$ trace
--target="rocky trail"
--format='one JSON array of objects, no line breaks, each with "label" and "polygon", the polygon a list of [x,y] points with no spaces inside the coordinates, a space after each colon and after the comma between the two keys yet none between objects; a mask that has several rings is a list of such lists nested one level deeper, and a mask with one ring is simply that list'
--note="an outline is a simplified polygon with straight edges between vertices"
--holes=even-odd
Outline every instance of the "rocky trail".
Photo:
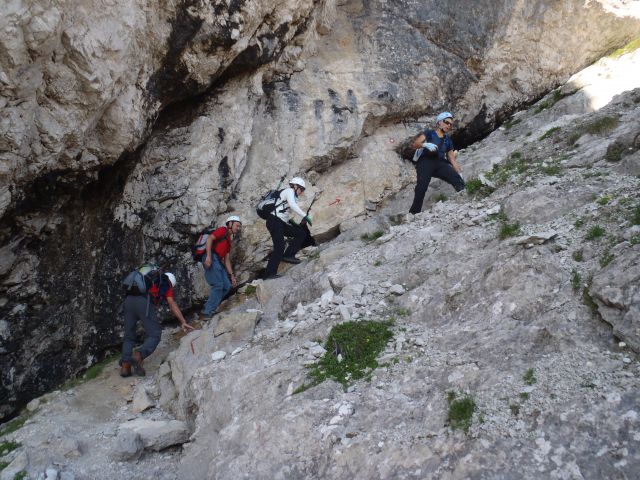
[{"label": "rocky trail", "polygon": [[[483,478],[564,479],[635,478],[640,468],[640,289],[640,89],[619,94],[605,107],[593,113],[571,111],[580,102],[573,92],[554,99],[554,93],[460,154],[466,179],[479,178],[467,192],[456,194],[441,185],[432,185],[424,213],[405,214],[413,191],[407,187],[325,244],[305,252],[304,262],[288,269],[282,279],[255,283],[211,321],[186,336],[171,328],[164,330],[161,347],[151,356],[146,378],[121,379],[114,361],[98,377],[67,390],[50,393],[30,405],[31,412],[23,427],[1,438],[20,445],[3,456],[2,480],[14,478],[71,479],[116,478],[198,479],[280,478],[431,479]],[[390,321],[393,337],[378,357],[379,368],[345,387],[330,380],[307,389],[309,367],[327,354],[325,341],[332,327],[346,321]],[[453,397],[470,399],[474,404],[466,428],[453,428],[450,407]]]}]

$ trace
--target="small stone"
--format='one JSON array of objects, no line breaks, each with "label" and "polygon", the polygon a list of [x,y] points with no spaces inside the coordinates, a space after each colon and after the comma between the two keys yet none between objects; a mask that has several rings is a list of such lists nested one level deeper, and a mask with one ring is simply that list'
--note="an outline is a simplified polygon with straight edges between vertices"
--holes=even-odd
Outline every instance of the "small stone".
[{"label": "small stone", "polygon": [[226,353],[225,351],[219,350],[221,351],[217,351],[211,354],[211,357],[212,361],[219,361],[225,358],[227,354]]},{"label": "small stone", "polygon": [[326,351],[321,345],[317,344],[310,348],[309,350],[312,355],[316,358],[319,358],[323,356],[326,352]]},{"label": "small stone", "polygon": [[58,471],[55,469],[50,467],[45,470],[45,480],[57,480],[58,478]]},{"label": "small stone", "polygon": [[392,293],[397,295],[401,295],[405,293],[405,290],[403,286],[399,284],[394,284],[396,285],[392,285],[389,290],[391,294]]},{"label": "small stone", "polygon": [[40,400],[36,398],[36,399],[31,400],[26,406],[26,407],[29,412],[33,412],[37,410],[39,408],[40,404]]},{"label": "small stone", "polygon": [[138,384],[134,393],[131,409],[132,413],[140,413],[156,405],[155,404],[142,384]]},{"label": "small stone", "polygon": [[337,416],[332,417],[329,423],[330,425],[334,425],[342,423],[343,417],[339,415],[335,415]]},{"label": "small stone", "polygon": [[354,408],[352,404],[348,403],[345,403],[340,406],[338,410],[338,414],[341,416],[346,417],[353,415],[354,411]]},{"label": "small stone", "polygon": [[618,345],[620,348],[624,348],[628,345],[626,343],[621,341],[621,343],[620,341]]},{"label": "small stone", "polygon": [[144,449],[143,441],[140,434],[130,429],[121,429],[116,437],[114,451],[114,457],[119,460],[125,461],[138,459],[141,455]]},{"label": "small stone", "polygon": [[625,357],[621,360],[626,364],[630,364],[632,362],[631,358],[627,357]]}]

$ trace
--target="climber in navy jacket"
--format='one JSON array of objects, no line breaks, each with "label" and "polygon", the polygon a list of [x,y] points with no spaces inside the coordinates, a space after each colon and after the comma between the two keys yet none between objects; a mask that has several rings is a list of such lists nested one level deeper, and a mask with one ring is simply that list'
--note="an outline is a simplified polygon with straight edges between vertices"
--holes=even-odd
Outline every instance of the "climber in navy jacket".
[{"label": "climber in navy jacket", "polygon": [[435,130],[426,129],[416,137],[412,145],[416,150],[414,158],[417,174],[417,183],[415,189],[414,199],[409,212],[415,214],[422,210],[422,204],[432,177],[440,178],[453,186],[456,191],[464,190],[465,183],[460,174],[461,170],[456,158],[456,153],[448,133],[453,127],[454,122],[453,115],[448,112],[442,112],[436,118],[437,125]]}]

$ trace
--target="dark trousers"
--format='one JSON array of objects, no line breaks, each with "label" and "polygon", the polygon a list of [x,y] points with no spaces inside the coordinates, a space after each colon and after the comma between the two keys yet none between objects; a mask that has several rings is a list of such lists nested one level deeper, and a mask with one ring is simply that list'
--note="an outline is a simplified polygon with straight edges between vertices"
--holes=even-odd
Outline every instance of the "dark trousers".
[{"label": "dark trousers", "polygon": [[153,353],[160,342],[162,329],[157,316],[155,305],[151,299],[148,300],[146,295],[138,296],[132,296],[130,295],[125,298],[124,305],[124,336],[121,361],[128,362],[132,362],[132,352],[136,342],[136,328],[138,321],[142,321],[145,332],[145,337],[143,343],[138,349],[144,359]]},{"label": "dark trousers", "polygon": [[[274,276],[277,272],[278,266],[283,257],[294,257],[300,249],[307,236],[307,232],[300,227],[286,223],[274,215],[270,215],[266,222],[266,226],[272,238],[273,244],[273,251],[269,259],[265,272],[265,277]],[[285,235],[291,239],[285,252]]]},{"label": "dark trousers", "polygon": [[414,199],[409,212],[413,214],[419,213],[422,209],[422,205],[430,182],[432,177],[438,178],[452,185],[456,191],[462,191],[465,187],[465,183],[461,176],[455,171],[451,164],[445,161],[425,158],[421,158],[416,164],[417,178],[417,183],[415,189]]}]

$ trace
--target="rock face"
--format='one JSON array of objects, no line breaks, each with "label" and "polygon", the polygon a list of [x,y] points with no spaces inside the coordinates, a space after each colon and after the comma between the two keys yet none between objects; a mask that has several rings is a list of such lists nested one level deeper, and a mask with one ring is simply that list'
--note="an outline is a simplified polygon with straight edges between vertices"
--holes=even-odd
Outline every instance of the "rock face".
[{"label": "rock face", "polygon": [[281,175],[304,174],[322,196],[317,204],[315,233],[330,237],[363,218],[383,200],[412,181],[411,167],[399,161],[394,148],[439,109],[453,109],[460,119],[462,143],[491,131],[512,110],[537,98],[604,53],[630,40],[640,24],[631,4],[616,1],[514,2],[458,2],[416,4],[409,2],[260,1],[208,2],[83,2],[80,6],[63,2],[14,0],[5,5],[0,20],[5,35],[0,39],[0,163],[0,315],[2,385],[0,415],[5,415],[93,362],[120,339],[118,284],[126,272],[144,260],[156,260],[175,272],[180,280],[179,304],[186,309],[203,298],[194,287],[202,273],[187,261],[192,233],[233,210],[246,218],[245,235],[234,255],[248,279],[267,255],[266,231],[253,214],[252,205],[263,190],[273,187]]},{"label": "rock face", "polygon": [[[447,479],[632,478],[640,468],[638,444],[640,368],[637,361],[640,258],[640,178],[634,173],[640,166],[640,146],[628,141],[640,132],[640,88],[616,96],[600,111],[577,113],[574,95],[552,101],[553,93],[459,154],[467,181],[478,189],[457,194],[449,187],[432,186],[450,198],[428,198],[420,215],[405,214],[413,189],[408,185],[364,218],[340,226],[342,234],[303,254],[304,262],[287,269],[282,279],[255,282],[255,293],[226,303],[224,310],[190,334],[166,331],[161,348],[145,362],[148,375],[137,383],[120,378],[114,361],[110,375],[67,392],[55,392],[40,400],[27,423],[7,439],[22,444],[6,459],[35,478],[53,465],[80,478],[264,478]],[[392,321],[393,338],[387,342],[368,378],[342,385],[330,380],[304,390],[310,367],[324,355],[342,356],[327,340],[330,329],[347,321]],[[454,396],[472,401],[467,432],[455,428],[450,402]],[[137,393],[144,390],[158,406],[131,415]],[[640,60],[638,51],[618,61]],[[494,187],[481,189],[480,174]],[[167,338],[178,344],[168,355]]]}]

